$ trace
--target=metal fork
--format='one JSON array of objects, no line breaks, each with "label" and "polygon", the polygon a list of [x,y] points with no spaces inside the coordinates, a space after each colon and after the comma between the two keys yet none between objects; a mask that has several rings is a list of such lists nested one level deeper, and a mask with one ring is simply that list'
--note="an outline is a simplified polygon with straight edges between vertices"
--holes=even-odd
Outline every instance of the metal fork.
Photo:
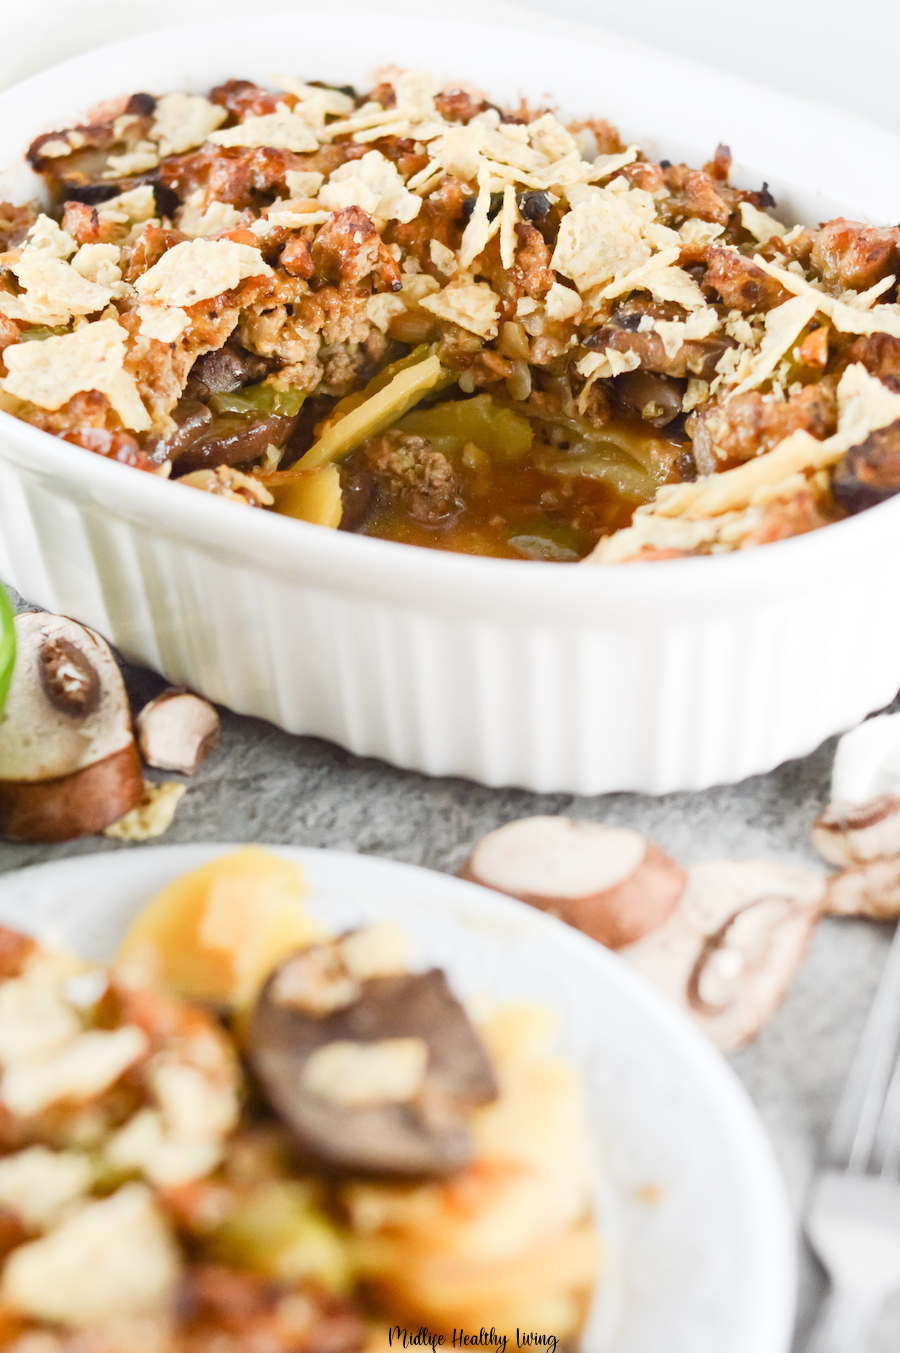
[{"label": "metal fork", "polygon": [[898,927],[828,1139],[824,1169],[817,1175],[811,1192],[806,1220],[806,1235],[832,1279],[832,1289],[807,1348],[807,1353],[865,1353],[870,1347],[879,1315],[888,1297],[900,1287],[900,1011],[900,931]]}]

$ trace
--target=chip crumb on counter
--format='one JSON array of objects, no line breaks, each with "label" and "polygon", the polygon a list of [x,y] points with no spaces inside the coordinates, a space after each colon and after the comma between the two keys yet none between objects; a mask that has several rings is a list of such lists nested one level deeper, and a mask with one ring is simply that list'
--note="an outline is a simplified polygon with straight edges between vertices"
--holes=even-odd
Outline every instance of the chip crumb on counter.
[{"label": "chip crumb on counter", "polygon": [[138,842],[161,836],[172,823],[177,807],[188,787],[180,783],[171,781],[156,782],[145,780],[143,795],[139,803],[122,818],[104,829],[104,834],[114,839],[133,842]]}]

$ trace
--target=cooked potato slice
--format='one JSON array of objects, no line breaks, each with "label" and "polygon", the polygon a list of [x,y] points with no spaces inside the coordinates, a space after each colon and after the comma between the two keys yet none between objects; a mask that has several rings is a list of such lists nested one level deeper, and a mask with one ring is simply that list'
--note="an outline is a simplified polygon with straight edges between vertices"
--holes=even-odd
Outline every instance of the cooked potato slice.
[{"label": "cooked potato slice", "polygon": [[248,846],[212,861],[177,879],[161,891],[131,927],[117,955],[116,965],[132,983],[158,982],[179,995],[229,1008],[244,1009],[252,1000],[272,969],[288,954],[326,936],[324,929],[302,907],[307,888],[302,868],[257,846]]},{"label": "cooked potato slice", "polygon": [[294,477],[284,484],[273,487],[274,509],[277,513],[334,529],[340,525],[342,514],[342,502],[340,473],[336,465],[331,464]]}]

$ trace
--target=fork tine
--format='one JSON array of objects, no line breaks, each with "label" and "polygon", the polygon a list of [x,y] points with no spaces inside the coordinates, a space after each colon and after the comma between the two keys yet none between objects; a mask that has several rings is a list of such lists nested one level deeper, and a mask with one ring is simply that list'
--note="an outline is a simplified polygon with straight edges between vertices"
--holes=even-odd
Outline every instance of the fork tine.
[{"label": "fork tine", "polygon": [[876,1164],[880,1161],[880,1172],[883,1178],[897,1177],[900,1165],[900,1060],[896,1060],[885,1098],[883,1110],[877,1128],[874,1145],[875,1160]]},{"label": "fork tine", "polygon": [[847,1082],[837,1110],[827,1144],[827,1159],[833,1166],[859,1173],[864,1172],[869,1162],[896,1062],[898,1034],[900,1030],[900,926],[898,926]]}]

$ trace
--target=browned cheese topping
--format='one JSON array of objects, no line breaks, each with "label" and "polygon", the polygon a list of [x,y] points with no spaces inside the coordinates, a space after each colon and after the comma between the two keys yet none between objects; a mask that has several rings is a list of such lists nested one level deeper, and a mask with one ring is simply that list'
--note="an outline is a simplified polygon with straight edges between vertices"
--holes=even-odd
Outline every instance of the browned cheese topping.
[{"label": "browned cheese topping", "polygon": [[516,558],[604,563],[723,552],[801,534],[884,500],[900,489],[900,231],[838,219],[813,230],[776,219],[771,194],[729,186],[730,152],[722,145],[703,169],[648,160],[602,120],[563,124],[554,112],[526,106],[504,111],[471,86],[441,88],[426,72],[390,70],[368,94],[275,76],[271,90],[235,78],[205,94],[137,93],[95,108],[80,125],[37,137],[28,158],[49,186],[50,209],[0,204],[0,408],[78,447],[248,506],[319,524],[444,549]]}]

